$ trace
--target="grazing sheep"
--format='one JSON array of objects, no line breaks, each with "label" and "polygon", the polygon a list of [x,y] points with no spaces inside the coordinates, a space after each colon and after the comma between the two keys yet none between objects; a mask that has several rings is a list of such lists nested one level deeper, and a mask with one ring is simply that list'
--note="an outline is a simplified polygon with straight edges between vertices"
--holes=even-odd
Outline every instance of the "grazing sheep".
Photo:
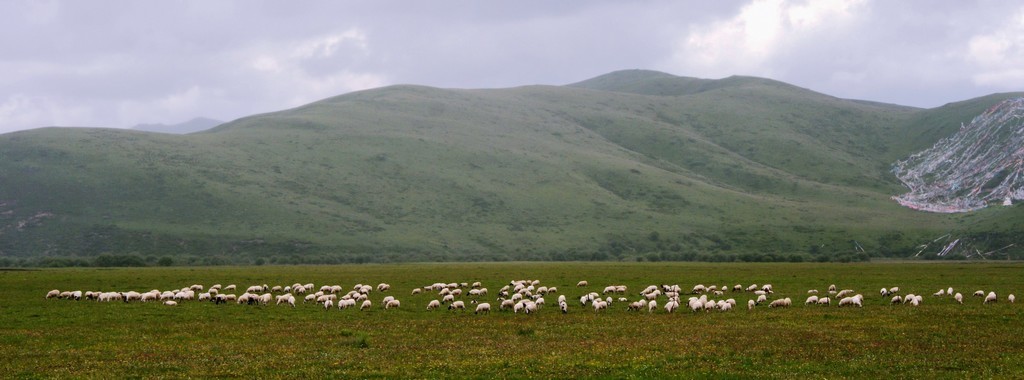
[{"label": "grazing sheep", "polygon": [[767,296],[763,294],[762,294],[758,296],[756,302],[758,304],[760,304],[767,301]]},{"label": "grazing sheep", "polygon": [[943,296],[945,295],[945,291],[944,289],[940,289],[935,293],[933,293],[933,296]]},{"label": "grazing sheep", "polygon": [[745,289],[748,292],[752,292],[758,289],[758,285],[756,284],[752,284]]},{"label": "grazing sheep", "polygon": [[164,302],[164,305],[169,306],[177,306],[177,302],[176,302],[172,300],[169,300]]},{"label": "grazing sheep", "polygon": [[420,288],[414,288],[411,293],[411,295],[416,295],[421,293],[422,291],[422,289]]},{"label": "grazing sheep", "polygon": [[748,305],[748,310],[752,310],[755,306],[755,304],[756,304],[754,300],[748,300],[747,307]]},{"label": "grazing sheep", "polygon": [[427,310],[433,310],[439,308],[441,305],[440,301],[439,301],[435,299],[430,301],[427,306]]},{"label": "grazing sheep", "polygon": [[288,304],[292,307],[294,308],[295,306],[295,298],[292,294],[288,293],[285,294],[280,296],[276,296],[276,305],[280,305],[283,301],[284,302]]},{"label": "grazing sheep", "polygon": [[985,295],[984,291],[982,290],[976,290],[978,291],[974,292],[973,296],[978,297],[984,297]]},{"label": "grazing sheep", "polygon": [[670,301],[665,304],[665,309],[668,313],[672,313],[678,308],[679,304],[675,301]]},{"label": "grazing sheep", "polygon": [[523,311],[525,307],[525,306],[524,302],[520,301],[520,302],[515,303],[513,307],[513,312],[517,314],[521,311]]},{"label": "grazing sheep", "polygon": [[726,312],[732,310],[733,306],[733,304],[726,302],[719,304],[719,310],[722,312]]},{"label": "grazing sheep", "polygon": [[947,292],[947,294],[953,294],[954,290],[953,291],[953,287],[948,287]]},{"label": "grazing sheep", "polygon": [[589,284],[587,281],[583,280],[584,281],[579,281],[576,286],[579,287],[585,287],[589,285]]},{"label": "grazing sheep", "polygon": [[451,303],[448,307],[449,310],[453,310],[456,309],[461,310],[465,310],[465,305],[463,301],[456,301]]},{"label": "grazing sheep", "polygon": [[954,296],[954,298],[958,303],[962,304],[963,302],[963,296],[961,293],[957,292]]},{"label": "grazing sheep", "polygon": [[880,293],[881,297],[884,297],[882,298],[889,296],[890,293],[889,292],[887,288],[881,288]]},{"label": "grazing sheep", "polygon": [[707,289],[704,285],[700,284],[693,286],[691,293],[694,294],[699,294],[703,293],[707,291]]},{"label": "grazing sheep", "polygon": [[514,308],[515,302],[511,300],[502,300],[500,306],[499,304],[499,309],[501,310],[512,309]]},{"label": "grazing sheep", "polygon": [[476,306],[476,308],[474,314],[478,314],[482,312],[487,313],[489,314],[491,307],[489,303],[481,303]]},{"label": "grazing sheep", "polygon": [[526,314],[529,314],[537,312],[539,310],[538,305],[534,302],[528,300],[524,300],[524,310]]},{"label": "grazing sheep", "polygon": [[400,301],[396,299],[392,299],[392,300],[387,301],[384,308],[387,310],[387,309],[400,307]]},{"label": "grazing sheep", "polygon": [[372,301],[368,299],[365,299],[360,306],[360,311],[362,311],[367,310],[372,308]]},{"label": "grazing sheep", "polygon": [[348,299],[343,299],[338,301],[338,306],[339,310],[341,310],[356,306],[356,300],[350,298]]},{"label": "grazing sheep", "polygon": [[381,292],[386,291],[390,289],[390,285],[386,283],[379,283],[377,287],[377,291]]},{"label": "grazing sheep", "polygon": [[647,302],[646,307],[648,308],[648,312],[651,313],[652,313],[656,310],[658,306],[657,301],[652,300],[652,301]]},{"label": "grazing sheep", "polygon": [[817,294],[819,293],[817,289],[811,289],[807,291],[807,294]]},{"label": "grazing sheep", "polygon": [[784,307],[788,307],[792,304],[790,298],[785,298],[783,299],[778,299],[773,301],[769,304],[769,308]]},{"label": "grazing sheep", "polygon": [[704,306],[704,302],[699,299],[691,298],[688,302],[688,308],[690,308],[692,312],[695,312],[703,310]]},{"label": "grazing sheep", "polygon": [[334,305],[333,300],[329,299],[327,299],[323,304],[324,309],[329,311]]},{"label": "grazing sheep", "polygon": [[831,284],[828,288],[828,291],[830,292],[834,292],[838,289],[837,288],[835,284]]},{"label": "grazing sheep", "polygon": [[818,305],[827,306],[831,305],[830,304],[830,298],[828,297],[822,297],[817,301]]},{"label": "grazing sheep", "polygon": [[901,296],[897,295],[896,295],[891,298],[890,304],[901,304],[902,302],[903,301]]},{"label": "grazing sheep", "polygon": [[990,291],[983,301],[983,304],[985,304],[997,302],[997,296],[995,292],[994,291]]},{"label": "grazing sheep", "polygon": [[1009,303],[1013,303],[1015,302],[1015,298],[1014,294],[1009,294],[1007,298]]},{"label": "grazing sheep", "polygon": [[848,296],[854,292],[853,290],[849,289],[845,289],[840,291],[835,295],[835,298],[839,299],[844,298]]},{"label": "grazing sheep", "polygon": [[607,309],[608,305],[608,303],[602,300],[598,299],[598,300],[593,301],[593,307],[596,313],[597,312]]},{"label": "grazing sheep", "polygon": [[62,292],[56,289],[55,289],[53,290],[52,290],[47,293],[45,298],[48,299],[52,298],[59,297],[61,293]]},{"label": "grazing sheep", "polygon": [[563,314],[567,314],[568,310],[568,304],[565,302],[559,302],[559,307],[560,309]]},{"label": "grazing sheep", "polygon": [[900,288],[898,287],[893,287],[888,290],[888,291],[890,295],[898,293],[900,290]]},{"label": "grazing sheep", "polygon": [[737,284],[732,287],[732,291],[735,292],[740,292],[744,289],[742,285],[738,284]]},{"label": "grazing sheep", "polygon": [[819,298],[818,296],[814,295],[812,295],[807,298],[805,302],[805,305],[809,305],[816,304]]}]

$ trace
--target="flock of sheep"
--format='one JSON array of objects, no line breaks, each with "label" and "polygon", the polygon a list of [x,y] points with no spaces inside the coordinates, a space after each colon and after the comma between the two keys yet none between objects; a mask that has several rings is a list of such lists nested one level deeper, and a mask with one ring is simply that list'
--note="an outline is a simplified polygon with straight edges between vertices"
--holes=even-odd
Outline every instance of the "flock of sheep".
[{"label": "flock of sheep", "polygon": [[[217,304],[267,305],[271,304],[295,307],[300,297],[303,304],[311,304],[327,310],[357,308],[363,310],[371,309],[374,304],[370,298],[372,292],[383,293],[390,291],[391,285],[382,282],[375,287],[365,284],[357,284],[347,289],[339,285],[324,285],[318,289],[311,283],[296,283],[286,286],[252,285],[239,295],[227,292],[237,291],[236,284],[224,286],[217,284],[204,291],[204,286],[197,284],[179,289],[161,291],[156,289],[145,292],[129,291],[124,292],[74,291],[51,290],[46,294],[45,299],[92,300],[100,302],[158,302],[172,307],[186,301],[199,301]],[[599,293],[593,290],[578,297],[579,308],[588,307],[599,313],[610,308],[612,304],[624,304],[627,311],[658,311],[660,301],[665,312],[673,313],[683,305],[683,289],[678,285],[649,285],[637,294],[637,300],[630,302],[626,285],[608,285]],[[689,289],[685,304],[690,311],[732,311],[736,306],[735,298],[727,298],[727,294],[744,294],[751,298],[747,302],[748,311],[767,302],[769,308],[791,307],[793,301],[788,297],[775,297],[772,284],[742,286],[738,284],[731,287],[698,284]],[[498,310],[527,314],[538,312],[548,302],[544,299],[558,293],[556,304],[562,313],[568,313],[571,309],[569,300],[555,287],[542,286],[539,280],[518,280],[509,282],[497,291],[496,305]],[[427,302],[426,310],[434,310],[446,306],[448,310],[467,310],[466,302],[474,305],[474,313],[489,313],[492,305],[487,301],[488,289],[479,282],[469,283],[438,283],[412,289],[410,296],[422,298],[432,293],[438,297]],[[829,306],[835,300],[838,307],[863,306],[865,297],[851,289],[839,289],[833,284],[822,295],[815,289],[808,290],[804,305]],[[880,289],[880,295],[890,303],[918,306],[925,301],[922,295],[909,294],[901,295],[899,287]],[[964,304],[963,295],[951,287],[934,292],[933,297],[952,296],[957,303]],[[999,301],[996,293],[978,290],[972,294],[982,300],[983,305]],[[392,295],[381,298],[380,305],[385,310],[401,307],[401,302]],[[580,281],[576,287],[584,292],[589,286],[588,281]],[[1015,296],[1011,294],[1005,298],[1010,303],[1015,303]]]}]

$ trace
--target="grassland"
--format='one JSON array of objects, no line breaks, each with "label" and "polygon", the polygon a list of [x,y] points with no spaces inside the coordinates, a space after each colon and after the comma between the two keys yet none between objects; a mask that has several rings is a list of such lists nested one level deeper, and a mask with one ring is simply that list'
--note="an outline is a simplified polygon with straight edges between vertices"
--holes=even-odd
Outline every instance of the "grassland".
[{"label": "grassland", "polygon": [[[658,257],[692,261],[696,255],[797,254],[808,260],[829,259],[858,252],[854,240],[874,256],[906,256],[915,246],[952,231],[968,241],[977,233],[1014,231],[1020,212],[1002,210],[971,218],[920,213],[900,207],[888,198],[903,191],[888,166],[946,135],[988,105],[1013,94],[995,95],[929,110],[840,99],[771,80],[745,77],[705,80],[628,70],[572,85],[473,90],[394,86],[347,94],[289,110],[243,118],[202,133],[181,136],[105,129],[52,128],[1,135],[0,145],[0,259],[45,266],[44,258],[91,258],[104,253],[176,258],[178,263],[206,263],[503,260],[611,260]],[[982,251],[1022,242],[1000,240]]]},{"label": "grassland", "polygon": [[[1019,331],[1024,319],[1024,306],[1005,302],[1005,295],[1023,290],[1022,263],[898,263],[855,264],[503,263],[100,269],[61,269],[0,272],[0,373],[7,378],[342,378],[976,378],[1021,378],[1024,374],[1024,338]],[[119,291],[179,288],[193,284],[284,285],[298,282],[322,284],[391,283],[391,294],[403,302],[399,310],[382,310],[378,305],[383,293],[371,293],[377,307],[370,311],[329,311],[307,304],[296,308],[186,302],[174,308],[154,303],[106,303],[43,299],[50,288]],[[631,313],[619,302],[599,315],[571,300],[614,283],[628,285],[630,300],[649,284],[678,284],[686,288],[696,284],[773,283],[777,297],[792,297],[798,305],[787,309],[757,308],[751,312],[742,307],[751,293],[731,294],[742,306],[729,313]],[[435,282],[482,282],[492,293],[512,279],[536,279],[570,297],[571,312],[563,316],[551,303],[533,316],[494,311],[490,315],[424,310],[434,295],[410,296],[410,289]],[[824,290],[833,283],[865,294],[864,308],[806,307],[800,304],[809,289]],[[921,307],[891,306],[877,295],[879,287],[899,286],[903,293],[926,294]],[[930,294],[949,285],[968,296],[963,305]],[[968,295],[978,289],[997,291],[1001,302],[990,306]],[[592,285],[584,290],[573,285],[584,278]]]}]

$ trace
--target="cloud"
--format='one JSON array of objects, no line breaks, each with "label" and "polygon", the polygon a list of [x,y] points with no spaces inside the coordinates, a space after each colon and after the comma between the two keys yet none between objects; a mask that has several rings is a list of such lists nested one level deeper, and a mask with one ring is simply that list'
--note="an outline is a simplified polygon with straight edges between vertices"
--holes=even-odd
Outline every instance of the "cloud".
[{"label": "cloud", "polygon": [[688,33],[679,39],[668,65],[692,72],[696,72],[715,77],[737,74],[771,76],[775,70],[772,62],[810,44],[819,43],[820,39],[843,34],[846,28],[853,24],[863,7],[863,1],[816,1],[788,2],[780,0],[755,0],[739,9],[738,13],[730,18],[706,24],[692,25]]},{"label": "cloud", "polygon": [[972,75],[972,79],[975,84],[1013,90],[1022,90],[1021,85],[1024,81],[1024,6],[1015,12],[1011,12],[1005,20],[996,20],[995,25],[995,30],[973,36],[966,44],[966,53],[967,61],[974,65],[976,72]]}]

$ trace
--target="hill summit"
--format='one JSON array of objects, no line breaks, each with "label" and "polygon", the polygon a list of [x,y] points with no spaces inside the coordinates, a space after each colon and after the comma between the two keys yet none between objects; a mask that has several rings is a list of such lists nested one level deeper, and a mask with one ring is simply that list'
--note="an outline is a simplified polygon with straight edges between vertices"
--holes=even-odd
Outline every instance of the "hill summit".
[{"label": "hill summit", "polygon": [[900,204],[918,210],[948,213],[971,211],[986,207],[990,203],[1012,204],[1012,200],[1024,200],[1024,97],[1006,100],[992,107],[965,125],[954,135],[939,141],[932,147],[896,163],[893,170],[897,176],[911,191],[893,198]]}]

